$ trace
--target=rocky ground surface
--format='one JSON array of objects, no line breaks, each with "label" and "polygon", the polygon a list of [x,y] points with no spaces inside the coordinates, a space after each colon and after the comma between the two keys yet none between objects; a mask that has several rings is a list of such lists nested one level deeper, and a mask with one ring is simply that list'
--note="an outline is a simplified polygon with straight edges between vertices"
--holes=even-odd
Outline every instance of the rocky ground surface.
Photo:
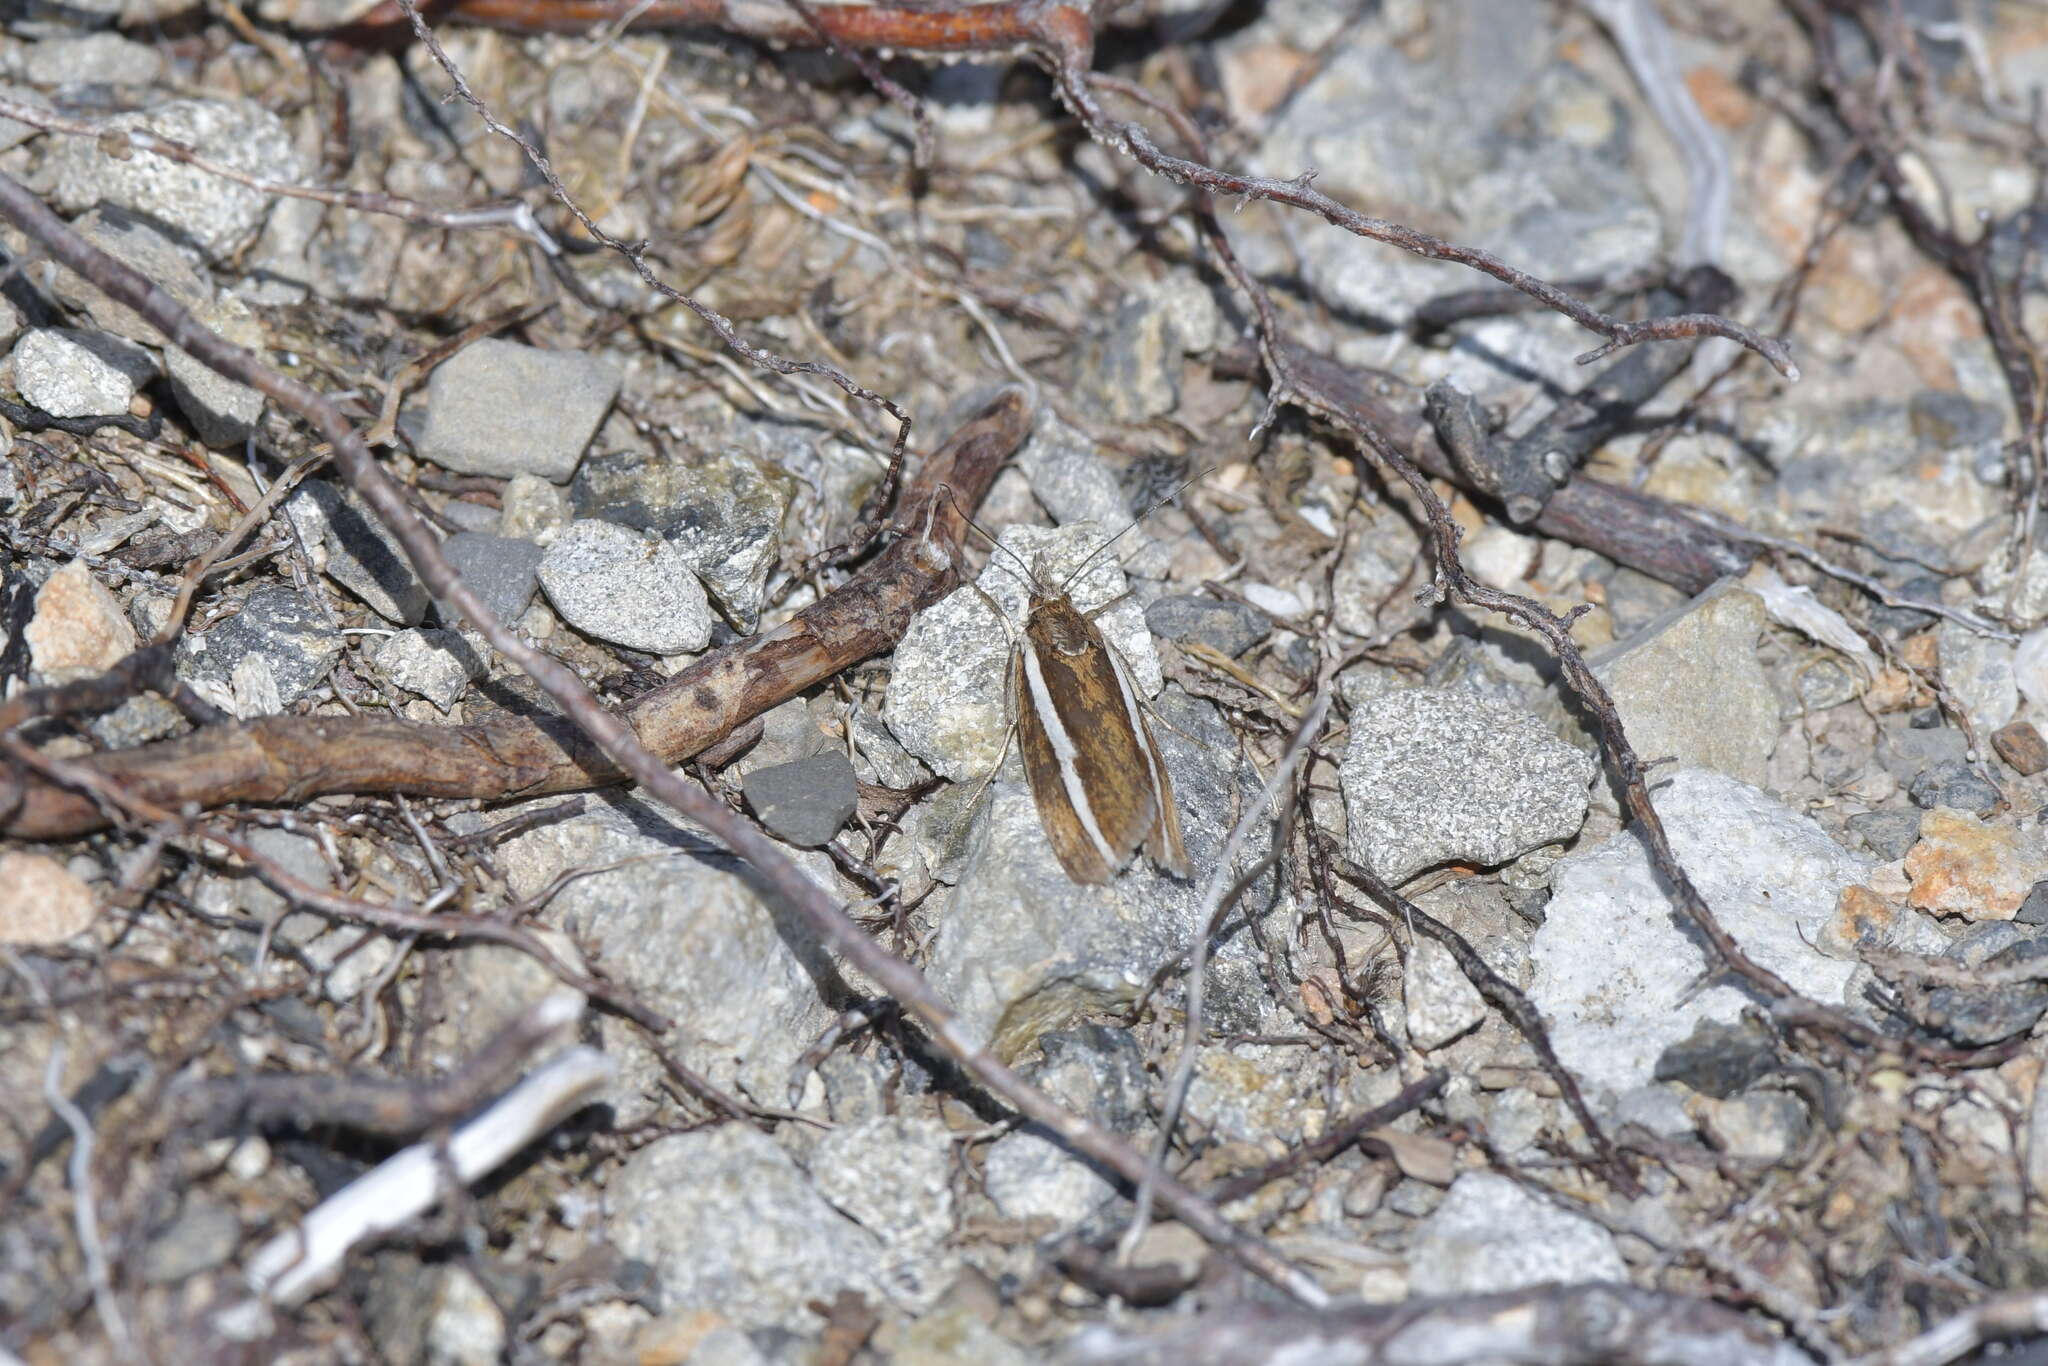
[{"label": "rocky ground surface", "polygon": [[[2048,1179],[2048,969],[2048,551],[2038,544],[2045,256],[2033,95],[2048,74],[2048,19],[2038,7],[1922,0],[1840,14],[1798,1],[1663,6],[1664,72],[1626,57],[1631,4],[1168,5],[1101,34],[1095,65],[1199,111],[1211,157],[1491,252],[1621,314],[1673,310],[1673,268],[1716,265],[1740,291],[1723,310],[1792,343],[1797,383],[1725,340],[1665,343],[1579,366],[1598,339],[1553,311],[1443,303],[1488,281],[1264,203],[1220,219],[1293,342],[1345,365],[1405,414],[1450,380],[1502,446],[1541,426],[1597,373],[1652,353],[1682,362],[1646,404],[1602,414],[1578,475],[1691,507],[1746,550],[1716,579],[1542,521],[1516,525],[1481,476],[1437,479],[1473,579],[1557,610],[1623,719],[1678,861],[1769,988],[1725,965],[1678,903],[1544,640],[1465,601],[1437,601],[1425,510],[1346,433],[1285,407],[1269,427],[1251,309],[1176,187],[1083,133],[1032,62],[885,63],[926,123],[842,59],[703,33],[523,37],[442,23],[448,58],[595,220],[762,349],[835,366],[915,417],[910,468],[1005,384],[1025,387],[1033,423],[976,517],[1027,559],[1070,564],[1141,516],[1078,590],[1150,699],[1196,876],[1136,865],[1106,887],[1074,886],[1051,855],[1014,751],[999,770],[1015,569],[974,540],[975,574],[884,654],[768,712],[752,747],[689,768],[926,975],[973,1038],[1060,1102],[1151,1150],[1188,1025],[1185,967],[1215,875],[1258,870],[1212,936],[1202,1033],[1168,1165],[1351,1314],[1318,1329],[1376,1342],[1372,1307],[1434,1300],[1452,1324],[1598,1282],[1725,1313],[1725,1361],[1839,1360],[1883,1348],[2048,1278],[2038,1202]],[[1230,1359],[1233,1330],[1289,1332],[1281,1294],[1164,1217],[1116,1259],[1133,1192],[982,1088],[702,831],[634,790],[519,801],[342,794],[209,813],[249,854],[201,838],[193,811],[0,851],[0,1361],[783,1363]],[[92,2],[24,17],[0,43],[0,100],[0,167],[226,337],[343,404],[492,610],[616,706],[830,593],[852,569],[831,559],[887,466],[894,421],[820,376],[755,368],[584,232],[418,44],[323,41],[346,18],[309,4],[162,12]],[[10,696],[99,675],[163,630],[188,566],[287,480],[198,589],[171,669],[216,721],[372,715],[453,727],[540,705],[532,683],[431,591],[301,421],[203,364],[10,226],[0,227],[0,683]],[[436,1110],[510,1025],[563,986],[610,1078],[590,1103],[459,1194],[344,1256],[333,1286],[252,1310],[259,1248],[408,1143],[436,1140],[519,1073]],[[164,679],[99,710],[12,722],[9,774],[201,734]],[[433,220],[275,193],[275,184],[339,186],[449,211],[521,202],[533,217]],[[1228,841],[1317,707],[1324,722],[1271,819]],[[121,128],[181,141],[243,180],[149,156]],[[1325,1152],[1314,1143],[1401,1095],[1384,1123]]]}]

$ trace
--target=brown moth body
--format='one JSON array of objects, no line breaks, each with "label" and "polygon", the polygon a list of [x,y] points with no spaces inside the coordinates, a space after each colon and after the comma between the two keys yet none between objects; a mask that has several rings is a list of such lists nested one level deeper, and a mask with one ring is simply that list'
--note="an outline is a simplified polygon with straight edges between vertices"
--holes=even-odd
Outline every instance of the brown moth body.
[{"label": "brown moth body", "polygon": [[1091,619],[1076,608],[1065,592],[1033,589],[1024,632],[1011,660],[1009,692],[1026,773],[1043,828],[1064,870],[1077,884],[1107,884],[1141,846],[1164,871],[1185,878],[1189,868],[1170,779],[1125,664]]}]

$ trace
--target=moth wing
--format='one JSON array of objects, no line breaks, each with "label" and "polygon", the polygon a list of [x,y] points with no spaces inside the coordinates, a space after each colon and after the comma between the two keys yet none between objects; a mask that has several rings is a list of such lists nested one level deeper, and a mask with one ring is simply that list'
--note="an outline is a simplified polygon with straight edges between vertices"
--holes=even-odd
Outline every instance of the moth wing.
[{"label": "moth wing", "polygon": [[1012,652],[1010,691],[1014,707],[1014,722],[1029,784],[1041,824],[1055,854],[1069,878],[1078,884],[1097,885],[1111,881],[1116,871],[1089,832],[1069,793],[1061,759],[1026,672],[1025,651],[1031,647],[1024,645]]},{"label": "moth wing", "polygon": [[1105,638],[1104,644],[1111,660],[1134,733],[1143,746],[1146,772],[1155,796],[1152,815],[1144,836],[1146,854],[1162,869],[1175,877],[1187,878],[1191,871],[1185,849],[1175,796],[1165,762],[1143,712],[1134,683],[1119,650]]}]

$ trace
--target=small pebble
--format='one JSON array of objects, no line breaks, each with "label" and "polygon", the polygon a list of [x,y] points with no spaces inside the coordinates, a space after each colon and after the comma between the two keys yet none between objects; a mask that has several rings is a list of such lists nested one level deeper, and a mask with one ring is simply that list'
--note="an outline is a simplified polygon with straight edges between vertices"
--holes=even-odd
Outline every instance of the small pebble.
[{"label": "small pebble", "polygon": [[375,652],[375,663],[398,686],[428,699],[444,713],[452,706],[472,678],[481,677],[485,669],[468,643],[452,631],[415,629],[397,633],[386,640]]},{"label": "small pebble", "polygon": [[572,523],[548,549],[538,570],[540,582],[554,608],[573,626],[587,634],[632,649],[664,655],[701,651],[710,639],[711,613],[703,586],[670,544],[607,522],[586,520]]},{"label": "small pebble", "polygon": [[1857,835],[1871,851],[1887,861],[1902,858],[1919,837],[1920,815],[1914,810],[1886,809],[1868,812],[1849,817],[1845,823],[1848,829]]},{"label": "small pebble", "polygon": [[853,815],[857,804],[856,776],[851,762],[841,750],[831,750],[803,759],[757,769],[744,776],[742,784],[749,805],[776,836],[798,847],[812,848],[826,844]]},{"label": "small pebble", "polygon": [[1178,642],[1199,641],[1230,657],[1239,656],[1263,639],[1272,631],[1272,621],[1263,611],[1241,602],[1219,600],[1193,595],[1174,595],[1160,598],[1146,608],[1145,617],[1150,630],[1161,638]]},{"label": "small pebble", "polygon": [[73,561],[52,575],[35,595],[35,612],[25,632],[35,668],[46,675],[65,670],[103,671],[136,649],[137,635],[115,597],[90,571],[82,561]]},{"label": "small pebble", "polygon": [[1908,789],[1909,800],[1922,809],[1946,807],[1983,815],[1995,810],[2003,802],[2003,795],[1996,786],[1980,776],[1967,761],[1954,760],[1923,771],[1913,779]]},{"label": "small pebble", "polygon": [[[538,582],[538,571],[546,551],[530,540],[481,532],[467,531],[457,533],[444,541],[442,550],[457,573],[480,597],[501,623],[516,624],[531,601]],[[451,605],[436,602],[442,622],[453,625],[460,618]]]},{"label": "small pebble", "polygon": [[2038,729],[2031,722],[2014,722],[1993,733],[1991,739],[1992,747],[2003,761],[2022,776],[2032,776],[2048,768],[2048,742],[2044,740]]},{"label": "small pebble", "polygon": [[0,853],[0,944],[45,945],[61,942],[87,929],[94,919],[93,897],[87,885],[55,860],[40,854],[12,851]]}]

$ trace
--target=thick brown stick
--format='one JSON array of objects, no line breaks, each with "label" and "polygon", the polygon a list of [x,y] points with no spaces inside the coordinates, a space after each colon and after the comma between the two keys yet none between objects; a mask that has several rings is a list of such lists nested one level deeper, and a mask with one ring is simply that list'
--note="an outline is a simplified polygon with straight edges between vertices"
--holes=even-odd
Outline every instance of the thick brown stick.
[{"label": "thick brown stick", "polygon": [[[82,759],[79,763],[153,803],[173,809],[238,802],[293,803],[324,794],[389,792],[496,800],[591,788],[623,780],[623,773],[565,723],[511,716],[463,726],[435,726],[391,718],[275,716],[201,730],[185,738]],[[906,535],[844,585],[777,629],[714,653],[635,701],[625,713],[640,741],[671,765],[723,740],[739,724],[864,659],[891,649],[916,613],[957,586],[962,507],[972,508],[1030,428],[1023,398],[1009,390],[960,428],[925,464],[907,498]],[[105,826],[105,811],[90,795],[11,768],[0,772],[0,835],[26,839],[64,838]],[[942,484],[953,491],[934,510],[929,543],[924,538],[924,513]],[[919,553],[920,546],[945,550],[940,556]]]}]

